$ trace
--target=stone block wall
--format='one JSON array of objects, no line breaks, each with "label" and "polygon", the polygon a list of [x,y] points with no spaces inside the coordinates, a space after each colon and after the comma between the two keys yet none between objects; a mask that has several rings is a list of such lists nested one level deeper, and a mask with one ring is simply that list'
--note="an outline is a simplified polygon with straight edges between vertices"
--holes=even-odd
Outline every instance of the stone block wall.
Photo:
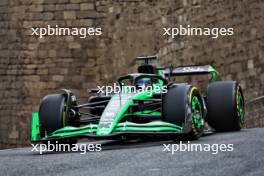
[{"label": "stone block wall", "polygon": [[262,96],[247,102],[246,109],[246,117],[248,118],[245,118],[245,127],[249,128],[258,127],[264,127],[264,120],[263,116],[264,112],[264,96]]},{"label": "stone block wall", "polygon": [[[149,2],[143,1],[109,1],[106,5],[108,8],[107,17],[99,21],[100,25],[104,26],[105,35],[98,42],[98,48],[103,51],[98,59],[105,60],[108,64],[101,67],[103,72],[100,82],[107,82],[114,80],[117,75],[124,74],[128,71],[135,71],[137,64],[132,59],[139,55],[158,55],[160,60],[154,63],[161,65],[168,65],[173,64],[174,66],[189,65],[202,65],[209,64],[214,66],[220,73],[222,80],[237,80],[244,90],[246,103],[257,97],[264,95],[264,34],[263,30],[264,24],[262,21],[264,15],[263,11],[264,3],[256,0],[244,1],[206,1],[196,0],[168,1],[153,1]],[[234,36],[221,36],[216,39],[204,36],[179,36],[174,39],[162,36],[163,32],[162,27],[176,27],[180,24],[185,25],[190,25],[194,27],[232,27],[234,30]],[[247,105],[246,127],[263,127],[263,104],[259,103],[251,103],[251,105]],[[174,79],[179,82],[191,82],[206,90],[205,81],[209,78],[205,76],[195,76],[193,77],[178,77]],[[115,73],[110,75],[106,73]]]},{"label": "stone block wall", "polygon": [[[245,96],[247,101],[264,94],[264,25],[263,21],[264,15],[264,2],[256,0],[238,1],[221,0],[217,1],[203,0],[179,0],[175,1],[167,0],[162,1],[156,0],[97,0],[0,0],[0,98],[0,148],[21,146],[29,143],[30,124],[32,111],[37,111],[42,97],[47,94],[57,92],[62,88],[72,89],[77,96],[80,102],[84,102],[87,98],[86,88],[90,88],[111,83],[120,75],[136,70],[137,63],[132,60],[138,55],[158,55],[160,60],[154,63],[165,65],[211,64],[219,70],[223,79],[229,80],[234,79],[240,82],[245,91]],[[176,27],[180,24],[198,27],[234,27],[234,36],[222,37],[215,39],[206,36],[180,36],[173,39],[163,36],[163,27]],[[92,36],[82,39],[77,36],[52,36],[40,38],[31,35],[31,27],[47,27],[47,25],[65,27],[101,27],[103,34],[99,36]],[[255,109],[263,109],[263,105],[259,105],[248,113],[247,122],[249,127],[261,126],[261,124],[249,119],[263,119],[263,115],[256,117]],[[201,85],[205,78],[179,78],[178,81],[189,81]]]},{"label": "stone block wall", "polygon": [[0,24],[1,28],[0,61],[0,77],[1,81],[0,90],[0,95],[1,99],[0,106],[0,147],[13,147],[23,145],[29,143],[31,117],[31,113],[38,110],[38,106],[43,96],[52,93],[58,92],[63,88],[72,89],[82,102],[87,99],[86,88],[91,88],[96,86],[98,82],[100,74],[97,75],[99,67],[96,62],[96,43],[95,38],[91,36],[83,39],[78,36],[49,36],[41,38],[31,35],[32,32],[31,27],[47,27],[47,25],[63,27],[94,27],[98,14],[95,9],[95,1],[90,1],[72,0],[71,2],[67,0],[30,0],[12,0],[4,0],[0,2]]}]

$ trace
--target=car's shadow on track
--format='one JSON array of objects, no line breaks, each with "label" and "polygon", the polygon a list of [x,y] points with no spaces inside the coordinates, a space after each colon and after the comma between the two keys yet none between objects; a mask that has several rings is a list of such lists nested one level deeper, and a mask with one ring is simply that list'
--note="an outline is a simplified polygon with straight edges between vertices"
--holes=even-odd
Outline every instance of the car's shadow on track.
[{"label": "car's shadow on track", "polygon": [[122,149],[137,148],[143,148],[156,146],[160,146],[167,143],[171,143],[174,141],[170,140],[151,140],[145,141],[137,140],[139,141],[133,140],[135,141],[110,141],[102,144],[102,150],[118,150]]}]

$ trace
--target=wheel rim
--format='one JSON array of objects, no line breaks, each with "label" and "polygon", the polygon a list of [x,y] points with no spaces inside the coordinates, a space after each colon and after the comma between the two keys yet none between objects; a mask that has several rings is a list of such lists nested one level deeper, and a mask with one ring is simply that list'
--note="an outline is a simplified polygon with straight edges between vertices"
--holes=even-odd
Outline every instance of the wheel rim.
[{"label": "wheel rim", "polygon": [[194,126],[199,129],[200,128],[202,127],[203,122],[202,107],[200,102],[198,98],[196,97],[198,96],[194,96],[192,99],[191,104],[192,108],[193,120]]},{"label": "wheel rim", "polygon": [[244,113],[245,115],[244,108],[244,101],[241,91],[238,90],[237,97],[237,101],[236,99],[237,103],[237,114],[240,121],[240,125],[242,125],[244,120]]}]

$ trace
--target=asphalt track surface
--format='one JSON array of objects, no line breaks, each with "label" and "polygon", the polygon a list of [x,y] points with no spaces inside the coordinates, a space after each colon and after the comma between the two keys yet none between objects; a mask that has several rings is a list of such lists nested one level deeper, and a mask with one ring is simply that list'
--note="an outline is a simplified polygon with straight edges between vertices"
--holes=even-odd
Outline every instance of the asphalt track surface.
[{"label": "asphalt track surface", "polygon": [[173,153],[164,150],[163,144],[177,144],[177,142],[169,141],[130,142],[128,143],[123,143],[111,141],[101,141],[103,150],[100,152],[91,152],[81,155],[80,152],[48,152],[41,155],[37,152],[32,152],[30,147],[14,149],[0,150],[0,175],[64,175],[108,176],[129,175],[134,176],[149,175],[154,176],[173,175],[171,176],[186,175],[212,176],[216,175],[223,176],[233,176],[264,175],[264,128],[256,128],[254,129],[245,129],[239,132],[225,133],[220,133],[202,137],[197,141],[191,143],[195,144],[233,144],[234,151],[228,152],[220,152],[214,155],[210,152],[198,151],[188,152],[180,151]]}]

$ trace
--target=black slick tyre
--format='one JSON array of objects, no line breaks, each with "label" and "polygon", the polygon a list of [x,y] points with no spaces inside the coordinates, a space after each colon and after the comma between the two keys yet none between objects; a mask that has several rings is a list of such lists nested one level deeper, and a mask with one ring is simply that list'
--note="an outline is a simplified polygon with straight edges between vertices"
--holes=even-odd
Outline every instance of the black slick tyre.
[{"label": "black slick tyre", "polygon": [[39,113],[40,129],[41,133],[41,137],[44,137],[45,134],[49,134],[60,128],[64,127],[66,123],[65,110],[65,96],[62,94],[52,94],[44,97],[40,106]]},{"label": "black slick tyre", "polygon": [[210,83],[207,90],[207,105],[208,111],[207,120],[209,125],[219,132],[232,131],[237,131],[241,129],[244,122],[244,99],[242,90],[240,86],[234,81],[217,81],[219,82]]},{"label": "black slick tyre", "polygon": [[183,136],[184,140],[196,140],[202,135],[204,126],[204,117],[203,101],[201,96],[197,88],[191,86],[186,84],[178,84],[168,89],[168,91],[164,98],[162,107],[163,111],[163,115],[164,121],[177,125],[185,127],[185,135]]}]

